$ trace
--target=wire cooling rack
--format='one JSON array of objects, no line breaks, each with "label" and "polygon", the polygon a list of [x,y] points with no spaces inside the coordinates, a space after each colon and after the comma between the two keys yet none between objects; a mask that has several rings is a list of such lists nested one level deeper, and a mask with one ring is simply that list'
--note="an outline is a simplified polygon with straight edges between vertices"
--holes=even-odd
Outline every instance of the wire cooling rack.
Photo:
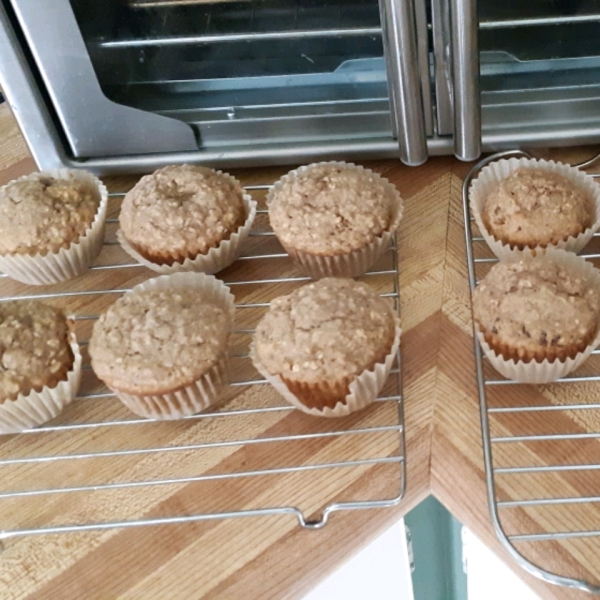
[{"label": "wire cooling rack", "polygon": [[[488,363],[475,337],[474,346],[488,496],[492,520],[498,538],[520,566],[535,576],[548,582],[600,594],[600,586],[568,573],[556,573],[540,564],[544,555],[560,553],[556,541],[569,545],[572,553],[583,558],[598,556],[600,549],[600,492],[597,475],[600,465],[600,447],[596,447],[600,434],[600,351],[595,351],[588,361],[576,372],[551,385],[531,387],[502,378]],[[468,192],[470,184],[476,173],[488,163],[502,158],[521,157],[531,158],[526,152],[508,151],[489,156],[474,166],[465,178],[462,189],[469,285],[472,293],[477,283],[497,260],[487,246],[470,214]],[[597,233],[594,239],[580,255],[590,260],[600,259],[599,238]],[[575,166],[587,167],[597,160],[599,156]]]},{"label": "wire cooling rack", "polygon": [[[117,217],[124,193],[110,193],[105,245],[96,265],[87,274],[63,284],[41,288],[23,285],[4,277],[0,281],[1,299],[35,298],[62,308],[75,319],[76,333],[84,354],[84,377],[79,396],[55,421],[17,435],[0,436],[0,540],[32,534],[71,532],[242,517],[293,515],[303,528],[320,529],[333,511],[387,507],[400,503],[406,487],[405,444],[401,383],[400,352],[378,400],[367,409],[340,419],[317,419],[294,410],[257,374],[247,355],[253,328],[274,297],[308,282],[290,261],[269,228],[265,208],[260,208],[244,255],[233,266],[219,274],[236,296],[237,310],[232,355],[232,380],[225,402],[213,410],[177,421],[148,421],[130,413],[95,376],[89,365],[87,345],[94,320],[122,293],[155,274],[132,262],[116,242]],[[391,298],[399,311],[398,265],[395,241],[371,272],[362,277],[383,296]],[[355,483],[362,477],[375,477],[375,469],[386,484],[376,485],[376,478],[356,492]],[[268,185],[246,187],[260,203]]]}]

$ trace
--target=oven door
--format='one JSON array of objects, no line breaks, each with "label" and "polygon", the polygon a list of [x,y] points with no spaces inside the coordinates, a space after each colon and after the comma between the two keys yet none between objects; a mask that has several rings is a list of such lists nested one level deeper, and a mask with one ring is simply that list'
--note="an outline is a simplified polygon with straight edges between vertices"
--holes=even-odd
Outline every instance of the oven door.
[{"label": "oven door", "polygon": [[209,2],[195,0],[3,0],[10,20],[26,40],[33,71],[44,88],[52,114],[67,142],[67,154],[97,170],[109,170],[107,159],[137,171],[180,160],[226,165],[289,162],[327,156],[399,156],[406,164],[419,165],[427,159],[427,136],[434,136],[425,0],[381,0],[252,0]]},{"label": "oven door", "polygon": [[[445,4],[450,13],[452,43],[456,51],[451,58],[454,72],[455,121],[456,140],[462,140],[465,158],[475,158],[482,145],[487,151],[522,147],[588,144],[600,142],[600,0],[530,0],[524,4],[521,0],[446,0]],[[471,14],[472,20],[464,20]]]}]

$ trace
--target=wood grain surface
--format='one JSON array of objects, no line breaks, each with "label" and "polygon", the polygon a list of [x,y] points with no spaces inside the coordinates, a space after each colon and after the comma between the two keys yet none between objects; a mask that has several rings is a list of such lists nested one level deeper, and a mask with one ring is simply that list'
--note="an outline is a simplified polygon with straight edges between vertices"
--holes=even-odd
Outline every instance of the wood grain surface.
[{"label": "wood grain surface", "polygon": [[[147,598],[298,598],[431,492],[495,551],[544,598],[580,598],[584,594],[543,583],[520,570],[494,537],[487,508],[474,364],[460,194],[462,179],[470,166],[444,156],[414,170],[392,160],[364,163],[396,183],[407,205],[398,240],[403,335],[402,348],[408,479],[407,495],[398,508],[333,513],[323,530],[302,530],[293,516],[250,518],[7,538],[0,559],[0,598]],[[339,429],[360,430],[393,422],[393,402],[384,402],[336,424],[281,409],[277,395],[261,386],[234,389],[222,411],[270,407],[273,412],[169,423],[138,424],[7,436],[1,440],[0,529],[93,521],[131,519],[296,504],[308,515],[318,516],[323,506],[334,500],[394,497],[398,491],[397,465],[378,465],[233,479],[217,479],[93,492],[2,498],[1,492],[47,487],[92,486],[99,481],[116,483],[286,467],[290,464],[315,465],[361,457],[394,456],[398,451],[398,437],[387,432],[306,439],[306,435]],[[600,581],[600,540],[594,538],[518,547],[549,570]],[[573,505],[568,513],[551,508],[506,511],[502,522],[508,531],[560,530],[571,527],[600,529],[597,505]],[[517,435],[526,430],[598,431],[598,417],[581,411],[564,411],[549,418],[499,415],[492,425],[500,435]],[[36,168],[6,107],[0,107],[0,184]],[[491,400],[498,406],[529,402],[549,403],[565,394],[577,401],[598,401],[597,383],[565,386],[518,387],[518,394],[495,390]],[[113,398],[78,399],[55,423],[95,423],[128,418],[128,412]],[[530,497],[560,495],[565,488],[582,495],[598,494],[598,477],[589,472],[550,475],[528,482]],[[52,289],[67,292],[100,287],[122,289],[152,274],[139,269],[97,271]],[[509,464],[546,464],[557,460],[551,444],[508,444],[494,457]],[[165,445],[177,446],[222,440],[254,439],[299,435],[299,441],[223,445],[201,453],[196,450],[112,455],[115,450],[147,450]],[[222,275],[231,282],[244,276],[265,278],[276,269],[279,276],[298,274],[290,264],[261,263],[234,266]],[[79,316],[95,314],[111,303],[111,295],[75,295],[53,300]],[[270,283],[268,290],[247,284],[234,286],[238,301],[255,302],[257,298],[286,292],[299,283]],[[600,462],[598,439],[572,442],[572,461]],[[243,170],[235,173],[246,184],[270,183],[284,168]],[[24,461],[50,452],[55,456],[104,452],[105,458]],[[98,264],[113,264],[127,260],[117,245],[106,246]],[[32,288],[3,279],[0,283],[1,296],[29,294]],[[523,497],[519,481],[506,479],[498,486],[503,498]],[[111,191],[127,190],[136,178],[105,178]],[[260,314],[260,308],[241,315],[241,327],[251,327]],[[257,377],[242,359],[236,368],[237,378]],[[89,371],[82,392],[92,394],[100,389]],[[555,153],[572,160],[593,153],[589,149]],[[382,293],[391,283],[382,275],[369,280]],[[80,337],[89,336],[90,320],[77,321]],[[275,240],[258,238],[253,241],[267,251]],[[111,201],[112,217],[118,213],[117,199]],[[108,240],[113,241],[114,225],[108,225]],[[248,336],[239,335],[241,354]]]}]

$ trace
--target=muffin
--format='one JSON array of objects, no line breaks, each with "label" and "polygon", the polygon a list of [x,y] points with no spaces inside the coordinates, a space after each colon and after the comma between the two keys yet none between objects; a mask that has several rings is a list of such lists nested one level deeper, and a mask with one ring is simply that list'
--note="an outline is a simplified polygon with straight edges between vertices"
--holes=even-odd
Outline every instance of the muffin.
[{"label": "muffin", "polygon": [[286,399],[305,412],[330,416],[347,414],[374,401],[387,377],[398,346],[400,332],[394,312],[388,301],[377,295],[368,285],[344,278],[327,278],[304,286],[291,294],[274,299],[268,311],[258,323],[251,349],[251,357],[258,370],[283,394]]},{"label": "muffin", "polygon": [[0,268],[13,278],[26,283],[37,284],[55,283],[77,276],[88,268],[102,248],[107,198],[106,188],[90,173],[63,169],[32,174],[11,182],[0,188]]},{"label": "muffin", "polygon": [[0,302],[0,359],[2,367],[0,371],[0,433],[11,433],[39,425],[57,416],[65,405],[72,401],[79,387],[81,372],[81,357],[76,343],[70,331],[67,319],[59,310],[36,301],[20,300]]},{"label": "muffin", "polygon": [[[543,375],[546,367],[549,373],[555,373],[550,366],[557,362],[561,377],[580,364],[597,344],[600,319],[600,272],[581,258],[562,250],[551,250],[545,256],[499,261],[481,281],[473,293],[473,316],[482,339],[495,356],[505,362],[522,363],[525,375],[529,367],[532,374],[541,362],[545,365],[539,372]],[[560,365],[569,362],[570,367],[567,371]],[[493,362],[494,366],[502,373],[503,369]],[[544,378],[547,382],[557,377]]]},{"label": "muffin", "polygon": [[551,162],[525,159],[509,159],[495,162],[484,168],[470,189],[470,202],[472,212],[485,240],[499,258],[507,257],[512,253],[522,252],[525,248],[544,250],[549,247],[563,248],[575,252],[580,251],[589,241],[600,224],[600,189],[590,176],[569,166]]},{"label": "muffin", "polygon": [[395,187],[374,172],[352,164],[331,162],[313,164],[290,172],[276,183],[267,196],[268,213],[271,226],[275,234],[292,259],[314,278],[330,276],[358,276],[367,271],[386,250],[390,240],[397,229],[402,215],[402,201]]},{"label": "muffin", "polygon": [[184,270],[190,270],[214,273],[231,264],[238,256],[243,242],[249,233],[256,211],[256,204],[243,190],[239,182],[229,175],[204,167],[189,165],[164,167],[142,178],[124,197],[119,219],[120,227],[118,234],[120,242],[128,253],[148,267],[156,271],[166,273]]},{"label": "muffin", "polygon": [[518,168],[488,196],[484,205],[482,217],[488,231],[506,244],[520,248],[553,245],[572,236],[577,236],[591,225],[592,206],[589,194],[562,175],[540,169]]},{"label": "muffin", "polygon": [[227,380],[228,358],[228,343],[233,322],[233,297],[226,286],[211,276],[193,273],[180,273],[151,280],[138,286],[115,302],[95,323],[89,346],[92,367],[97,376],[135,413],[145,417],[160,419],[173,419],[199,412],[215,402]]}]

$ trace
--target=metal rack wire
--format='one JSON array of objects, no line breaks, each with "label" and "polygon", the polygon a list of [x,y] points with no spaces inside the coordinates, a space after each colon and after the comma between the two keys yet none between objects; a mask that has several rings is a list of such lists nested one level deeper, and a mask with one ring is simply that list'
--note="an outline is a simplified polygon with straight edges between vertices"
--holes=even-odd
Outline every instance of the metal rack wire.
[{"label": "metal rack wire", "polygon": [[[356,22],[351,26],[343,25],[348,12],[343,6],[335,7],[336,19],[329,19],[329,26],[314,27],[314,19],[303,17],[301,5],[297,2],[289,2],[280,6],[279,11],[287,10],[291,21],[282,28],[281,13],[270,20],[270,24],[266,29],[262,20],[254,17],[265,7],[256,7],[250,2],[245,10],[248,14],[246,21],[247,27],[244,31],[230,32],[215,30],[213,12],[217,9],[222,10],[220,3],[199,2],[195,0],[164,1],[143,0],[131,3],[131,8],[168,8],[182,6],[202,5],[205,11],[203,32],[201,25],[197,34],[191,35],[174,35],[122,40],[108,40],[100,42],[99,47],[110,48],[189,45],[231,42],[251,42],[255,41],[355,37],[370,36],[379,37],[383,34],[379,24],[363,25]],[[322,13],[326,7],[320,7]],[[373,13],[377,15],[377,7]]]},{"label": "metal rack wire", "polygon": [[[79,397],[52,423],[0,440],[0,540],[33,534],[73,532],[233,518],[292,515],[303,528],[321,529],[334,511],[389,507],[400,503],[406,488],[405,443],[401,382],[400,353],[380,397],[370,408],[341,419],[316,419],[292,410],[256,372],[248,359],[248,344],[256,323],[274,296],[310,280],[296,270],[269,228],[265,209],[260,209],[244,256],[219,276],[233,289],[237,305],[236,327],[232,349],[233,377],[225,403],[214,409],[179,421],[162,422],[145,420],[131,414],[94,376],[84,351],[84,379]],[[48,288],[25,286],[3,277],[0,281],[1,299],[36,298],[61,307],[74,315],[78,340],[85,351],[96,316],[133,285],[156,274],[132,262],[115,241],[117,218],[108,218],[105,247],[91,272],[73,281]],[[398,265],[395,242],[365,279],[399,308]],[[350,484],[373,467],[384,470],[390,482],[397,482],[397,490],[388,496],[357,497]],[[274,504],[263,504],[260,485],[280,477]],[[194,485],[193,499],[169,505],[169,496]],[[109,217],[116,217],[123,193],[110,193]],[[329,490],[329,498],[318,500],[320,488],[339,479],[339,490]],[[257,197],[269,188],[268,184],[246,187]],[[301,451],[316,448],[315,457],[306,458]]]},{"label": "metal rack wire", "polygon": [[[588,361],[575,374],[568,376],[549,386],[540,386],[552,396],[537,396],[533,402],[532,396],[522,392],[523,384],[503,379],[490,367],[474,337],[474,346],[488,498],[493,525],[498,538],[520,566],[533,575],[547,582],[600,594],[600,585],[565,574],[554,573],[538,564],[531,558],[542,545],[558,541],[595,541],[597,553],[600,539],[600,521],[597,512],[600,494],[594,492],[584,495],[575,493],[574,486],[557,484],[556,476],[597,472],[600,467],[600,451],[592,449],[591,453],[596,459],[572,463],[573,441],[600,439],[600,431],[570,429],[562,416],[587,414],[587,423],[594,424],[594,415],[600,415],[600,401],[594,383],[600,381],[600,351],[596,350]],[[468,193],[470,184],[475,174],[488,163],[502,158],[531,157],[525,152],[516,150],[498,153],[487,157],[472,168],[464,180],[462,192],[469,285],[472,294],[478,280],[497,259],[491,253],[479,232],[472,233],[477,226],[470,214]],[[592,519],[599,524],[593,529],[576,526],[559,530],[555,528],[574,522],[572,511],[574,504],[585,513],[586,524]],[[531,446],[536,444],[540,451],[551,446],[555,464],[541,464]],[[572,398],[565,387],[573,383],[585,384],[585,397]],[[581,255],[587,259],[599,259],[600,255],[593,247],[599,238],[597,233],[592,243]],[[515,455],[509,451],[516,447],[523,450],[522,462],[515,464]],[[518,435],[509,430],[508,419],[513,419],[512,428],[519,419]],[[531,490],[537,487],[546,491],[545,497],[533,496]],[[509,511],[520,511],[520,518],[504,519]],[[575,166],[586,167],[598,160],[599,155]],[[594,482],[588,479],[590,490],[598,489]],[[584,551],[591,552],[588,545]]]}]

